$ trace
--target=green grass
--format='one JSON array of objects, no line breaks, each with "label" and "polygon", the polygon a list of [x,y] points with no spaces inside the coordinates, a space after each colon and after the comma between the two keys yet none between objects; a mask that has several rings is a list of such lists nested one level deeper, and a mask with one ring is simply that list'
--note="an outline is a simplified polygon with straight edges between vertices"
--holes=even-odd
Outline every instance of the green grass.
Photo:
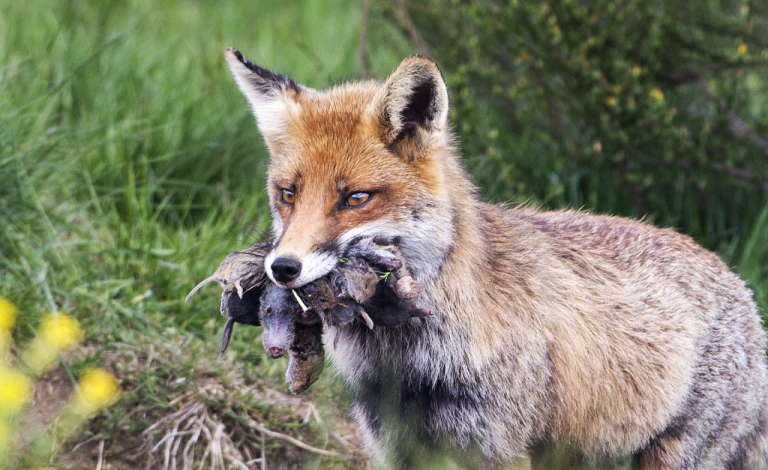
[{"label": "green grass", "polygon": [[[359,76],[355,57],[361,12],[355,3],[313,0],[297,2],[186,2],[165,0],[156,2],[1,2],[0,7],[0,295],[15,301],[22,311],[14,336],[21,345],[32,338],[43,314],[54,309],[73,313],[87,330],[87,346],[65,360],[75,375],[92,364],[109,368],[122,379],[125,392],[120,402],[91,423],[78,439],[105,440],[107,459],[130,461],[129,455],[152,455],[162,463],[162,452],[150,453],[140,434],[154,423],[161,423],[146,439],[155,444],[173,428],[164,419],[186,406],[202,404],[201,415],[226,423],[234,431],[234,443],[258,455],[262,436],[249,425],[250,419],[319,447],[349,451],[333,434],[344,426],[345,398],[333,376],[327,372],[309,395],[321,406],[317,419],[294,415],[295,410],[312,411],[310,402],[276,398],[270,390],[287,390],[282,378],[286,362],[266,360],[256,329],[237,328],[224,361],[216,361],[222,319],[218,317],[219,291],[210,286],[185,305],[184,296],[198,281],[208,276],[226,253],[263,239],[270,223],[263,187],[266,151],[247,104],[233,82],[223,56],[224,47],[235,46],[259,64],[287,74],[312,87],[323,87]],[[768,206],[716,247],[748,280],[763,308],[767,308]],[[380,39],[369,43],[372,76],[384,77],[411,49],[398,29],[378,19]],[[320,468],[357,464],[302,451],[278,438],[268,437],[264,444],[268,457]],[[503,196],[525,201],[530,195],[507,192]],[[525,158],[528,144],[508,152]],[[73,456],[72,444],[64,449],[64,464]],[[503,170],[495,195],[508,176]]]},{"label": "green grass", "polygon": [[[265,360],[257,329],[236,328],[233,342],[223,362],[216,362],[222,320],[218,315],[218,288],[207,288],[186,305],[183,297],[196,282],[208,276],[226,253],[262,239],[268,226],[263,170],[267,154],[247,104],[234,83],[224,59],[224,48],[234,45],[260,64],[283,72],[312,86],[322,87],[358,76],[355,54],[360,11],[344,2],[74,2],[47,3],[3,2],[0,6],[0,251],[0,294],[18,303],[21,313],[14,335],[20,345],[31,339],[45,311],[71,311],[86,327],[88,347],[67,359],[75,373],[89,365],[105,366],[120,375],[126,392],[121,402],[97,420],[81,438],[99,434],[107,440],[107,459],[118,459],[138,444],[134,436],[172,410],[172,401],[214,376],[216,383],[235,383],[224,396],[196,395],[208,399],[207,410],[228,423],[258,416],[276,430],[306,439],[319,447],[345,447],[328,437],[334,425],[327,420],[344,414],[331,407],[322,425],[313,418],[305,425],[272,398],[253,404],[251,388],[287,390],[282,377],[286,362]],[[379,75],[386,75],[408,51],[371,46]],[[331,402],[340,389],[328,373],[313,392]],[[283,458],[297,449],[271,437],[266,442],[268,455]],[[326,466],[344,460],[310,457],[300,452],[291,457]]]}]

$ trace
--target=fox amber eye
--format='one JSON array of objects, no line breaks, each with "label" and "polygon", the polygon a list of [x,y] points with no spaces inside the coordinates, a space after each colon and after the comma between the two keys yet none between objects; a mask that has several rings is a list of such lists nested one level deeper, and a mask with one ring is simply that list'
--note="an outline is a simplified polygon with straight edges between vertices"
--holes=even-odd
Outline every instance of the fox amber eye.
[{"label": "fox amber eye", "polygon": [[284,203],[289,204],[293,204],[295,200],[295,193],[292,191],[285,189],[283,189],[281,194],[281,198]]},{"label": "fox amber eye", "polygon": [[347,197],[347,204],[352,207],[362,205],[370,199],[370,194],[365,192],[359,192],[355,193]]}]

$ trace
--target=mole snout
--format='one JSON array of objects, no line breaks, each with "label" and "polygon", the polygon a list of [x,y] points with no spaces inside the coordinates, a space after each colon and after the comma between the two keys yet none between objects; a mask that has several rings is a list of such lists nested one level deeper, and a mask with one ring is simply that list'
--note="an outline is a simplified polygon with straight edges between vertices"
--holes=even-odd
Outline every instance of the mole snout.
[{"label": "mole snout", "polygon": [[263,326],[262,340],[265,351],[273,358],[282,357],[289,348],[294,338],[295,321],[300,310],[290,291],[282,289],[274,285],[268,285],[263,296],[264,301],[260,307],[259,317]]},{"label": "mole snout", "polygon": [[269,348],[269,353],[272,358],[277,358],[282,357],[285,351],[285,350],[279,347],[275,346]]}]

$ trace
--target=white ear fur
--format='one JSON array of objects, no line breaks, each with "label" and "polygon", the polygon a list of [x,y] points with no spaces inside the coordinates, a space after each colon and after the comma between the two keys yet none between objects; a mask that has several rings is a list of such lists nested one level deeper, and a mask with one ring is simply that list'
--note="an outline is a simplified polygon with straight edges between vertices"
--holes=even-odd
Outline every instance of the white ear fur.
[{"label": "white ear fur", "polygon": [[401,137],[403,132],[412,132],[420,129],[432,135],[447,132],[449,103],[448,92],[440,70],[433,60],[421,55],[414,55],[408,57],[395,69],[375,95],[368,107],[367,114],[377,121],[383,132],[382,136],[389,144]]},{"label": "white ear fur", "polygon": [[227,48],[225,55],[231,70],[240,89],[251,104],[258,126],[268,145],[272,145],[286,135],[292,119],[298,111],[298,105],[293,98],[299,93],[310,91],[305,87],[298,84],[289,78],[262,68],[254,64],[244,57],[237,49]]}]

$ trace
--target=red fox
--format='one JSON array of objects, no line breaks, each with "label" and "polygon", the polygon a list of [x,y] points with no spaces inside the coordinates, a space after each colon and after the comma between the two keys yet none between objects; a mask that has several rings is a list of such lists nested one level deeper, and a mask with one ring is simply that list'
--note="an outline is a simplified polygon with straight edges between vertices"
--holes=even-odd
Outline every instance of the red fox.
[{"label": "red fox", "polygon": [[765,354],[766,338],[749,289],[719,258],[684,235],[625,218],[593,215],[580,211],[541,212],[530,208],[506,208],[483,203],[461,162],[448,124],[449,96],[441,71],[433,61],[419,54],[405,59],[383,83],[375,81],[348,83],[320,92],[253,64],[231,47],[225,55],[240,89],[248,98],[270,153],[267,188],[273,219],[274,247],[265,260],[266,274],[282,288],[297,288],[330,272],[351,245],[366,237],[382,237],[400,249],[413,277],[425,288],[420,300],[433,314],[398,326],[369,328],[357,322],[324,331],[331,360],[353,394],[353,412],[376,464],[401,468],[419,466],[420,455],[436,449],[449,452],[456,463],[486,468],[513,465],[553,445],[566,445],[588,461],[629,457],[637,469],[768,469],[768,371]]}]

